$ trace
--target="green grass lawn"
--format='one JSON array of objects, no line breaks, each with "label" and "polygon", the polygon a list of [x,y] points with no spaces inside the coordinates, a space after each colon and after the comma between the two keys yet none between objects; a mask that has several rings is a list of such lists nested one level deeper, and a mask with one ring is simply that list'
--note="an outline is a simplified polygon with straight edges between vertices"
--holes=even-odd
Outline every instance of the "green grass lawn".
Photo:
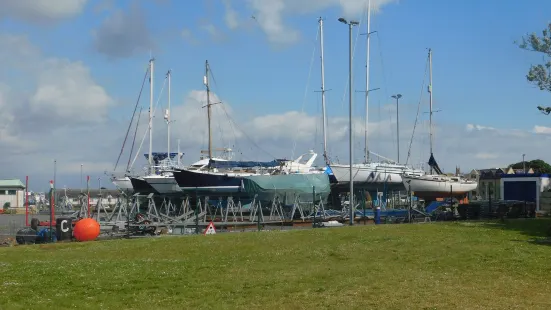
[{"label": "green grass lawn", "polygon": [[296,231],[220,234],[207,236],[167,237],[82,243],[54,244],[0,248],[0,309],[61,309],[78,307],[82,309],[256,309],[424,309],[442,308],[481,309],[551,309],[551,246],[530,241],[543,236],[551,220],[509,220],[506,224],[466,223],[362,226]]}]

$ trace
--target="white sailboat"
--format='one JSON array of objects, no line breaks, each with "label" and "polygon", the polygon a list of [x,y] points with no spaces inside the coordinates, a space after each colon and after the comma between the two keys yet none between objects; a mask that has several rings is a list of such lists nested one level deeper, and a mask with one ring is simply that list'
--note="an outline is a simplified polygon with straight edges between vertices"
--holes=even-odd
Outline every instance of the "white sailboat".
[{"label": "white sailboat", "polygon": [[[154,87],[154,63],[155,59],[152,57],[149,62],[150,81],[150,94],[149,117],[148,127],[149,141],[149,148],[147,156],[148,164],[146,175],[154,174],[155,169],[154,166],[155,159],[153,152],[153,115],[154,111],[153,109]],[[149,193],[155,190],[147,183],[143,177],[135,176],[137,177],[130,177],[130,178],[134,192],[139,193]]]},{"label": "white sailboat", "polygon": [[[379,161],[375,162],[370,160],[370,152],[368,146],[368,125],[369,121],[368,117],[369,105],[369,75],[370,53],[370,35],[373,33],[370,28],[371,14],[371,2],[369,0],[367,10],[367,35],[366,71],[365,106],[366,110],[365,121],[365,162],[360,164],[352,164],[353,182],[365,185],[377,185],[386,183],[388,185],[397,185],[402,186],[402,174],[407,173],[420,176],[424,174],[424,170],[415,169],[388,159],[376,154],[379,158],[384,158],[386,161]],[[331,164],[330,167],[338,183],[348,183],[350,179],[350,165],[342,164]]]},{"label": "white sailboat", "polygon": [[[158,165],[154,166],[153,172],[142,178],[156,191],[160,194],[168,194],[181,193],[181,190],[173,175],[174,169],[180,167],[180,160],[182,155],[179,149],[179,144],[177,154],[172,154],[170,144],[171,139],[170,128],[171,120],[170,116],[171,102],[171,70],[169,70],[166,75],[168,82],[168,106],[165,112],[164,118],[167,123],[167,156]],[[173,155],[177,156],[177,164],[172,162]]]},{"label": "white sailboat", "polygon": [[[437,198],[455,196],[453,197],[461,196],[477,188],[477,181],[464,179],[462,176],[448,176],[443,174],[435,160],[433,153],[433,144],[432,121],[433,108],[432,99],[432,50],[429,48],[429,86],[428,86],[430,110],[429,114],[430,158],[428,163],[431,168],[431,173],[426,175],[416,175],[405,172],[402,176],[403,182],[406,189],[413,191],[414,195],[425,200],[433,200]],[[433,169],[437,174],[432,174]]]}]

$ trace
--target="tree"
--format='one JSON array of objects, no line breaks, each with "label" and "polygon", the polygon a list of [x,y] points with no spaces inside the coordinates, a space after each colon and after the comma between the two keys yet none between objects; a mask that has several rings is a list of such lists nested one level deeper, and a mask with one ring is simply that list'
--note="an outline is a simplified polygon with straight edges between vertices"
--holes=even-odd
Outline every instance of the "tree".
[{"label": "tree", "polygon": [[[519,47],[526,50],[544,54],[544,64],[532,65],[526,77],[528,81],[538,86],[540,90],[545,90],[551,92],[551,24],[550,22],[546,29],[542,30],[542,36],[539,36],[535,33],[530,34],[522,39],[522,43],[519,44]],[[537,106],[538,110],[548,116],[551,112],[551,107]]]},{"label": "tree", "polygon": [[5,202],[3,206],[3,208],[4,212],[8,210],[10,208],[11,204],[10,202]]},{"label": "tree", "polygon": [[526,169],[532,168],[535,172],[543,173],[547,174],[551,174],[551,165],[550,165],[544,161],[539,159],[528,161],[527,161],[523,163],[522,161],[509,165],[509,168],[518,169],[523,169],[525,164]]}]

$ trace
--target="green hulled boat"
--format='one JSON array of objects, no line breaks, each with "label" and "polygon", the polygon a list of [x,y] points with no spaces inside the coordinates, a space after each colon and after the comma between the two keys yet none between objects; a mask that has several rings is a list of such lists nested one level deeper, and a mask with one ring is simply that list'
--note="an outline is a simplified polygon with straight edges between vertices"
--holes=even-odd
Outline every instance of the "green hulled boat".
[{"label": "green hulled boat", "polygon": [[277,198],[285,204],[292,204],[296,198],[303,202],[311,202],[313,197],[313,191],[315,191],[315,200],[326,202],[328,196],[330,192],[330,187],[329,176],[325,173],[309,173],[307,174],[290,174],[262,175],[248,176],[243,178],[243,184],[244,190],[251,198],[255,197],[262,202],[272,202]]}]

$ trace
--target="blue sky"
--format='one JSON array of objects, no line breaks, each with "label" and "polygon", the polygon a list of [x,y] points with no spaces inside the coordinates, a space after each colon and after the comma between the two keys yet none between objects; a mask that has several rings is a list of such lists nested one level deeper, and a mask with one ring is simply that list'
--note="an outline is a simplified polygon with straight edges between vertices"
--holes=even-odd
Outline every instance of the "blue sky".
[{"label": "blue sky", "polygon": [[[304,112],[289,124],[302,123],[306,116],[313,118],[313,137],[299,141],[304,149],[312,147],[321,154],[319,139],[320,86],[318,41],[316,37],[319,15],[325,19],[325,61],[328,115],[337,124],[344,124],[348,114],[347,99],[343,100],[348,71],[348,35],[346,26],[337,22],[337,17],[362,18],[363,1],[274,0],[270,1],[239,0],[179,1],[170,0],[132,1],[78,1],[58,0],[56,8],[48,8],[32,2],[12,0],[0,5],[0,35],[26,38],[39,52],[39,64],[46,59],[63,60],[73,65],[80,64],[88,70],[90,82],[105,92],[97,122],[81,122],[71,127],[59,125],[76,120],[59,119],[44,127],[60,137],[81,134],[87,137],[84,144],[63,144],[56,138],[56,150],[45,151],[36,144],[49,142],[46,138],[37,138],[37,130],[19,131],[12,136],[32,141],[34,146],[15,152],[12,159],[4,159],[4,165],[15,166],[18,160],[35,161],[30,153],[42,152],[41,160],[51,161],[55,156],[72,168],[62,172],[68,184],[75,184],[74,168],[85,162],[90,174],[100,175],[111,167],[100,168],[116,160],[150,54],[156,57],[156,93],[160,91],[165,71],[172,69],[172,104],[181,108],[181,116],[173,108],[173,116],[180,124],[174,135],[182,140],[187,162],[194,162],[203,143],[190,142],[186,137],[187,126],[206,127],[204,121],[195,121],[205,113],[189,100],[191,92],[203,90],[204,61],[208,59],[214,74],[213,92],[231,108],[233,118],[247,128],[248,136],[256,136],[274,156],[291,156],[288,151],[279,153],[274,144],[293,145],[293,134],[277,133],[270,126],[264,134],[273,138],[269,142],[253,124],[265,123],[268,116],[289,120],[288,111]],[[548,136],[535,134],[537,124],[543,133],[550,120],[534,108],[549,101],[549,95],[526,82],[525,76],[530,64],[541,61],[541,56],[518,49],[513,43],[527,33],[538,32],[546,26],[551,5],[548,1],[533,1],[530,6],[517,1],[372,1],[379,9],[372,19],[371,61],[370,87],[381,89],[370,94],[370,123],[379,124],[370,148],[391,158],[395,157],[394,107],[390,94],[402,93],[400,112],[402,159],[406,153],[417,106],[420,98],[428,47],[433,49],[434,108],[442,111],[435,114],[438,150],[446,170],[452,170],[457,164],[468,169],[509,164],[525,151],[529,157],[546,159],[546,148],[537,145]],[[28,102],[42,81],[13,60],[0,77],[0,83],[12,90],[3,97]],[[355,90],[363,90],[365,86],[365,36],[360,36],[357,41],[354,68]],[[447,151],[461,149],[462,138],[470,135],[472,147],[483,145],[489,149],[448,156]],[[72,107],[86,114],[100,109],[85,101],[92,97],[83,94]],[[361,125],[364,112],[363,94],[355,93],[355,113]],[[420,131],[416,143],[423,146],[414,152],[427,159],[426,132]],[[329,149],[343,157],[346,144],[336,137]],[[242,142],[250,157],[261,157],[263,153]],[[5,171],[3,177],[21,177],[28,173],[18,170]],[[356,157],[361,160],[363,138],[358,133]],[[422,113],[428,110],[427,93],[423,90]],[[162,132],[154,145],[159,148],[165,147]],[[73,79],[68,77],[60,89],[69,89]],[[147,86],[141,103],[146,108],[148,95]],[[465,131],[467,124],[478,125],[476,130]],[[40,170],[35,175],[45,179],[47,172]],[[26,154],[26,159],[15,159],[18,152]],[[365,32],[365,17],[359,31]],[[521,140],[525,145],[511,148]],[[380,130],[381,126],[390,127],[387,131]]]},{"label": "blue sky", "polygon": [[[372,26],[380,34],[372,36],[371,86],[385,88],[372,94],[372,101],[387,103],[390,99],[384,94],[403,93],[403,104],[417,104],[426,58],[426,48],[431,47],[434,52],[434,87],[435,105],[444,111],[437,115],[439,121],[447,122],[452,120],[479,123],[499,127],[513,120],[521,128],[530,129],[538,112],[529,108],[531,102],[539,103],[547,95],[536,90],[524,80],[527,66],[538,58],[514,47],[513,42],[526,33],[539,30],[549,21],[544,12],[551,8],[551,3],[542,1],[537,10],[516,1],[502,1],[499,5],[486,1],[460,1],[451,3],[439,1],[405,1],[384,5],[381,13],[374,16]],[[285,111],[300,108],[307,79],[310,59],[315,42],[318,15],[325,18],[326,85],[332,89],[330,108],[332,114],[347,114],[339,100],[347,78],[347,28],[336,21],[342,10],[337,6],[311,14],[287,17],[286,22],[301,33],[300,42],[287,46],[274,46],[257,27],[242,31],[230,31],[224,23],[225,10],[221,1],[201,1],[192,6],[183,1],[168,1],[164,4],[158,4],[154,1],[138,1],[146,20],[159,74],[171,67],[175,83],[175,96],[183,96],[187,91],[201,87],[204,60],[209,59],[223,94],[228,101],[268,113]],[[127,59],[111,59],[94,51],[91,45],[91,31],[110,15],[110,11],[97,12],[99,3],[93,1],[88,3],[82,16],[43,28],[14,21],[4,21],[7,31],[26,34],[48,54],[86,62],[95,78],[104,81],[103,85],[111,93],[126,100],[134,100],[142,73],[150,53],[145,47]],[[362,89],[364,82],[364,38],[360,36],[355,68],[356,88]],[[202,29],[202,23],[212,23],[226,38],[217,40],[210,37],[208,32]],[[255,14],[241,1],[234,1],[234,8],[246,18]],[[201,44],[191,44],[180,36],[183,29],[189,29]],[[133,1],[115,1],[111,4],[116,8],[125,11],[131,8]],[[310,84],[319,88],[317,54]],[[487,119],[486,114],[513,109],[516,113],[500,113],[500,117]],[[316,101],[306,106],[314,112]],[[262,106],[257,105],[258,100],[263,100]]]}]

